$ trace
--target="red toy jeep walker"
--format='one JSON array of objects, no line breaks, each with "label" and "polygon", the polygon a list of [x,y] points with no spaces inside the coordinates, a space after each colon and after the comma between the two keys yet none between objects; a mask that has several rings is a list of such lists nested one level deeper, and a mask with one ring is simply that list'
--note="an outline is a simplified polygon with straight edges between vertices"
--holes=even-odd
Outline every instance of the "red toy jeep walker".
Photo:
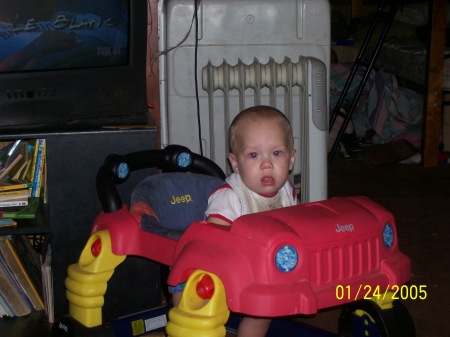
[{"label": "red toy jeep walker", "polygon": [[[115,267],[129,255],[142,256],[172,267],[167,283],[175,285],[188,281],[184,292],[201,299],[186,299],[185,311],[204,319],[217,314],[214,310],[220,308],[247,315],[274,317],[317,313],[320,309],[344,305],[339,324],[339,336],[356,336],[355,324],[362,316],[366,325],[360,335],[370,336],[413,337],[415,333],[411,318],[402,303],[395,298],[395,291],[410,280],[411,268],[409,258],[399,251],[394,217],[384,208],[365,197],[338,198],[243,216],[236,220],[230,228],[200,221],[210,192],[223,182],[224,174],[214,163],[179,146],[170,146],[165,149],[108,158],[98,175],[98,188],[104,211],[96,218],[91,236],[77,263],[69,267],[66,283],[71,316],[86,327],[91,328],[102,324],[101,308],[107,282],[114,272]],[[166,172],[193,172],[197,173],[166,173],[149,177],[135,191],[130,209],[121,202],[114,184],[125,181],[131,171],[150,166],[160,167]],[[168,179],[160,189],[158,179],[164,176]],[[185,224],[173,223],[182,214]],[[220,322],[228,316],[219,312]],[[179,327],[175,327],[170,335],[175,336]],[[203,191],[201,186],[205,180],[207,187]],[[194,202],[198,209],[191,213]],[[203,175],[210,172],[215,178]],[[192,274],[198,278],[191,282]],[[184,324],[182,320],[174,325]],[[207,305],[215,306],[206,310]]]}]

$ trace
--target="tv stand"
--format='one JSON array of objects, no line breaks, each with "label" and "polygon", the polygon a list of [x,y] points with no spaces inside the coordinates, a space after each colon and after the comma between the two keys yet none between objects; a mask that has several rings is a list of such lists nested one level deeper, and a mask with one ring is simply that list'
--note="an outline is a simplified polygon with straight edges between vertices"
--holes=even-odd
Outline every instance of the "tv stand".
[{"label": "tv stand", "polygon": [[[155,149],[157,141],[157,129],[153,125],[145,127],[117,127],[80,130],[65,130],[49,132],[16,132],[12,131],[0,134],[0,140],[45,138],[47,145],[47,155],[48,224],[27,229],[20,226],[7,232],[3,230],[0,235],[13,234],[49,234],[52,246],[52,265],[54,288],[55,318],[68,313],[68,303],[65,297],[65,282],[67,266],[76,262],[89,236],[94,218],[102,210],[97,196],[95,180],[98,169],[109,154],[124,154],[135,151]],[[158,306],[161,300],[159,266],[153,262],[139,258],[129,258],[119,267],[108,284],[108,290],[105,296],[104,315],[106,319],[113,319],[128,314]],[[37,312],[29,317],[0,319],[0,336],[19,337],[42,337],[45,324],[32,328],[42,319]],[[149,174],[154,174],[155,170],[144,170],[135,173],[124,185],[118,186],[125,203],[135,184]],[[30,329],[23,329],[23,324],[30,324]],[[131,297],[136,301],[129,301]]]}]

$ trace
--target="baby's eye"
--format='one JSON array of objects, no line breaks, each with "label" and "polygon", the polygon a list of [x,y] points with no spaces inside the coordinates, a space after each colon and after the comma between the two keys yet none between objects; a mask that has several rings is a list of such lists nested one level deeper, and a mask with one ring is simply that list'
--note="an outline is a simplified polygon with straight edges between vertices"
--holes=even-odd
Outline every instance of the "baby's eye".
[{"label": "baby's eye", "polygon": [[281,156],[283,153],[283,151],[279,150],[275,151],[274,150],[273,155],[276,157]]},{"label": "baby's eye", "polygon": [[256,152],[252,152],[248,154],[248,157],[252,159],[258,158],[257,157],[257,153]]}]

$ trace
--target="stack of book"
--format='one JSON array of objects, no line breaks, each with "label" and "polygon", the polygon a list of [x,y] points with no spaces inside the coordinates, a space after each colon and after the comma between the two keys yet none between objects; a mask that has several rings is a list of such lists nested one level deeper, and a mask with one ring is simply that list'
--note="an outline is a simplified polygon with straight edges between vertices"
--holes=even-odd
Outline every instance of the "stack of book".
[{"label": "stack of book", "polygon": [[43,256],[36,251],[26,235],[16,235],[12,236],[4,236],[0,237],[0,317],[8,317],[25,316],[36,310],[46,310],[49,316],[53,322],[53,305],[52,298],[47,295],[52,293],[51,273],[48,273],[49,256],[49,252]]},{"label": "stack of book", "polygon": [[25,218],[31,218],[35,217],[41,195],[46,202],[45,193],[45,156],[46,146],[45,139],[33,139],[31,140],[18,140],[14,142],[10,142],[0,149],[0,227],[13,226],[17,224],[16,219]]}]

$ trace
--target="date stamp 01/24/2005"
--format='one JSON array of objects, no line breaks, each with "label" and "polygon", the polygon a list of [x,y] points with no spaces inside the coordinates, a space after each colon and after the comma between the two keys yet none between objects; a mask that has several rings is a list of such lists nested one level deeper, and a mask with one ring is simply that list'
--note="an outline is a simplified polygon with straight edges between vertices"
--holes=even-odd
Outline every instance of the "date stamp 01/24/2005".
[{"label": "date stamp 01/24/2005", "polygon": [[395,300],[425,300],[428,294],[426,285],[389,285],[383,288],[377,284],[377,286],[360,284],[359,286],[351,285],[338,285],[336,288],[336,299],[341,300],[356,300],[360,299],[373,300],[383,300],[387,298],[387,294],[389,293],[388,298]]}]

